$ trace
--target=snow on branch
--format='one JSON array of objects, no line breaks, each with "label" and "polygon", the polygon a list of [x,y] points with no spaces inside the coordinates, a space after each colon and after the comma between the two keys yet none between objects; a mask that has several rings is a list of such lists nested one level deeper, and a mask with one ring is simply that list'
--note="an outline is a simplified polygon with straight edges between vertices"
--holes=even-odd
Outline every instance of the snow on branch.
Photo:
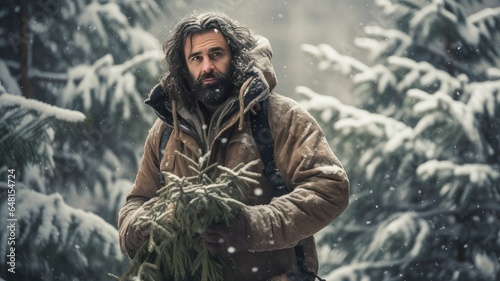
[{"label": "snow on branch", "polygon": [[[478,115],[488,116],[491,119],[499,118],[500,112],[500,79],[494,81],[490,81],[470,84],[470,89],[472,93],[470,98],[467,104],[471,111]],[[500,68],[499,71],[500,76]]]},{"label": "snow on branch", "polygon": [[397,213],[384,220],[381,224],[379,224],[375,233],[374,238],[371,242],[367,250],[363,254],[366,258],[381,257],[385,255],[384,249],[393,249],[394,245],[398,245],[398,250],[393,251],[393,255],[399,255],[392,258],[396,260],[404,260],[406,263],[410,262],[413,258],[418,257],[424,246],[425,238],[429,237],[430,231],[429,222],[421,218],[418,213],[411,211],[404,213]]},{"label": "snow on branch", "polygon": [[377,93],[384,93],[388,86],[395,88],[397,84],[397,79],[394,73],[384,65],[378,64],[360,73],[355,74],[352,79],[354,83],[359,84],[368,82],[372,82],[376,83],[377,87]]},{"label": "snow on branch", "polygon": [[488,186],[493,185],[500,180],[500,172],[492,166],[484,164],[457,164],[450,161],[429,160],[417,168],[417,174],[424,180],[428,180],[431,178],[435,178],[444,179],[444,178],[457,176],[462,177],[467,177],[471,184],[482,186]]},{"label": "snow on branch", "polygon": [[473,30],[478,33],[478,38],[480,34],[489,40],[494,40],[492,33],[498,33],[500,29],[500,7],[494,8],[486,8],[476,13],[471,15],[467,19],[468,24],[469,22],[468,28],[473,26]]},{"label": "snow on branch", "polygon": [[[96,100],[102,103],[106,102],[106,91],[116,85],[114,90],[115,96],[113,100],[115,104],[122,102],[126,103],[124,93],[135,93],[135,79],[130,73],[131,70],[149,61],[159,61],[162,59],[159,51],[153,50],[135,56],[129,60],[117,65],[113,65],[114,60],[111,54],[106,55],[94,62],[94,65],[81,65],[71,68],[68,73],[69,78],[64,90],[60,103],[64,105],[73,104],[75,99],[81,99],[85,111],[89,111],[92,105],[92,101]],[[102,87],[102,80],[106,87]]]},{"label": "snow on branch", "polygon": [[[43,71],[32,67],[29,72],[29,78],[33,79],[42,80],[56,81],[61,82],[66,82],[68,78],[68,73],[62,73]],[[8,73],[7,74],[8,69],[5,67],[6,71],[3,71],[3,66],[8,67],[17,71],[21,70],[20,69],[20,64],[16,61],[0,59],[0,77],[6,78]],[[15,94],[18,92],[20,93],[22,91],[12,91],[11,89],[10,93]],[[15,86],[19,87],[16,80],[12,81],[17,84]],[[8,84],[5,84],[6,88],[9,90]]]},{"label": "snow on branch", "polygon": [[476,121],[472,110],[465,104],[463,102],[454,100],[448,95],[439,91],[431,95],[424,91],[417,89],[412,89],[407,92],[408,97],[417,100],[417,101],[413,107],[413,112],[420,116],[424,116],[415,127],[415,133],[419,134],[424,131],[429,129],[434,126],[433,116],[445,114],[444,115],[450,118],[446,123],[449,127],[457,124],[462,128],[463,136],[469,139],[470,143],[475,149],[476,153],[484,152],[483,141],[477,127],[475,123]]},{"label": "snow on branch", "polygon": [[337,120],[341,120],[346,118],[353,119],[359,119],[363,116],[368,116],[372,114],[370,112],[355,107],[344,104],[340,101],[334,97],[330,96],[323,95],[315,92],[309,88],[304,86],[298,86],[295,91],[300,95],[302,95],[307,98],[300,101],[301,104],[305,109],[310,111],[321,112],[321,121],[326,124],[334,124]]},{"label": "snow on branch", "polygon": [[[96,3],[92,3],[85,8],[83,12],[78,21],[78,24],[85,28],[93,29],[95,33],[99,36],[99,39],[103,41],[106,47],[107,37],[107,33],[105,29],[106,23],[103,22],[103,19],[119,27],[127,26],[127,18],[122,13],[117,3],[108,3],[104,4]],[[126,34],[123,32],[119,32],[115,35],[122,37],[121,38],[124,42]]]},{"label": "snow on branch", "polygon": [[399,30],[395,29],[385,29],[381,27],[377,26],[366,26],[364,29],[365,33],[370,36],[377,39],[365,38],[356,38],[354,42],[356,46],[366,49],[371,50],[369,57],[372,61],[384,56],[384,54],[387,54],[389,50],[395,49],[395,51],[391,51],[392,55],[397,56],[402,56],[405,51],[414,43],[411,37],[405,33]]},{"label": "snow on branch", "polygon": [[397,90],[401,92],[417,86],[415,84],[421,87],[428,87],[429,85],[438,84],[439,86],[439,91],[445,93],[450,93],[454,94],[457,90],[462,88],[463,83],[466,83],[468,79],[465,75],[460,75],[457,79],[446,72],[436,68],[431,64],[425,61],[417,62],[411,59],[392,56],[388,58],[388,63],[392,66],[409,70],[397,85]]},{"label": "snow on branch", "polygon": [[2,113],[0,116],[0,129],[3,133],[0,137],[0,154],[6,159],[16,159],[18,162],[18,169],[22,170],[28,163],[36,163],[41,165],[45,165],[49,174],[54,166],[52,142],[54,142],[55,130],[66,130],[70,126],[85,119],[85,115],[80,112],[61,108],[38,101],[5,93],[3,88],[0,84],[0,110]]},{"label": "snow on branch", "polygon": [[418,35],[426,39],[432,39],[435,26],[441,26],[441,28],[447,28],[449,33],[453,34],[452,37],[458,37],[456,40],[462,45],[466,45],[465,51],[478,49],[487,52],[482,55],[491,58],[489,53],[498,54],[497,47],[487,42],[495,39],[493,34],[498,34],[500,27],[500,7],[494,8],[485,8],[478,12],[467,17],[465,14],[463,5],[456,1],[436,0],[431,2],[414,13],[410,21],[410,25],[416,27],[414,30],[419,33]]},{"label": "snow on branch", "polygon": [[[417,175],[424,181],[435,180],[440,183],[440,192],[442,196],[445,196],[454,201],[459,199],[461,203],[466,203],[472,197],[480,196],[494,200],[500,200],[500,192],[499,188],[500,178],[500,172],[492,166],[484,164],[479,164],[475,163],[469,164],[459,164],[449,161],[429,160],[418,167],[416,171]],[[483,189],[479,191],[475,186]]]},{"label": "snow on branch", "polygon": [[53,117],[62,121],[73,122],[80,122],[85,120],[85,115],[78,111],[70,110],[51,105],[49,104],[32,99],[27,99],[21,96],[16,96],[9,94],[5,93],[0,95],[0,104],[4,107],[10,106],[19,107],[24,109],[28,109],[33,110],[40,113],[44,116],[49,117]]},{"label": "snow on branch", "polygon": [[500,80],[500,68],[491,67],[486,69],[486,74],[489,79],[494,80]]},{"label": "snow on branch", "polygon": [[416,27],[421,27],[414,30],[421,30],[422,37],[427,38],[430,36],[432,24],[431,22],[440,19],[444,20],[453,25],[460,23],[456,15],[444,8],[444,1],[442,0],[440,1],[431,1],[430,3],[413,14],[413,16],[410,21],[410,25]]},{"label": "snow on branch", "polygon": [[151,22],[152,22],[158,18],[158,15],[161,15],[162,11],[162,7],[154,0],[143,0],[141,1],[120,1],[118,2],[122,10],[131,11],[135,17],[128,18],[130,19],[128,20],[133,22],[131,23],[137,23],[145,27],[150,26]]},{"label": "snow on branch", "polygon": [[[336,141],[340,143],[339,145],[350,145],[358,147],[352,153],[357,153],[355,165],[361,167],[365,170],[367,178],[372,178],[376,173],[377,168],[386,161],[394,154],[401,153],[407,153],[407,150],[411,150],[415,136],[413,129],[402,122],[387,116],[376,114],[341,103],[336,98],[319,94],[306,87],[297,87],[296,92],[309,98],[300,102],[307,110],[320,113],[319,121],[327,125],[327,129],[333,129]],[[404,145],[409,142],[411,145]]]},{"label": "snow on branch", "polygon": [[399,18],[401,15],[405,15],[415,9],[419,9],[420,8],[416,2],[412,1],[396,1],[396,3],[391,2],[393,1],[387,0],[375,0],[376,5],[379,6],[386,15],[392,15],[397,14]]},{"label": "snow on branch", "polygon": [[[24,272],[36,272],[42,276],[54,274],[60,274],[57,279],[68,280],[63,276],[78,276],[84,280],[91,280],[91,274],[101,271],[104,277],[109,271],[117,271],[122,267],[125,260],[119,248],[118,235],[118,230],[96,215],[67,205],[60,194],[45,195],[28,189],[19,189],[16,193],[18,198],[16,212],[22,230],[16,244],[19,248],[32,249],[30,253],[47,252],[50,257],[34,255],[20,259],[28,261],[24,264]],[[4,247],[0,247],[0,253],[4,260],[6,256]],[[8,209],[3,204],[0,213],[6,218],[4,211]],[[6,241],[7,232],[2,232],[2,240]],[[62,263],[66,266],[61,268]]]},{"label": "snow on branch", "polygon": [[[344,265],[338,268],[333,270],[326,276],[325,275],[325,280],[329,281],[332,280],[355,281],[359,280],[359,276],[364,272],[368,272],[371,269],[380,269],[380,270],[392,268],[401,264],[402,264],[402,261],[394,261],[381,261],[371,262],[373,261],[365,262],[352,262],[348,265]],[[372,280],[370,279],[365,279],[367,280]],[[361,280],[366,280],[362,279]]]},{"label": "snow on branch", "polygon": [[345,56],[338,53],[335,49],[330,46],[326,44],[321,44],[317,46],[312,45],[308,44],[301,44],[301,50],[317,59],[319,61],[318,68],[323,71],[330,70],[336,71],[341,73],[345,75],[349,75],[353,72],[359,72],[366,71],[370,68],[363,63],[349,56]]},{"label": "snow on branch", "polygon": [[116,83],[120,76],[124,73],[130,71],[136,67],[146,62],[151,61],[159,61],[162,59],[160,51],[157,50],[147,51],[141,54],[135,56],[129,60],[121,64],[113,66],[104,70],[109,70],[107,77],[109,77],[107,82],[109,86]]},{"label": "snow on branch", "polygon": [[373,114],[368,111],[344,104],[337,99],[333,97],[319,94],[304,86],[300,86],[295,89],[297,93],[305,96],[309,99],[301,101],[301,104],[308,110],[328,112],[329,113],[323,115],[322,121],[326,123],[331,123],[333,114],[338,121],[335,125],[335,128],[340,129],[349,127],[354,128],[365,127],[365,130],[369,128],[371,124],[379,124],[384,128],[381,132],[370,130],[375,135],[392,136],[395,132],[399,132],[408,127],[405,124],[392,118],[377,114]]}]

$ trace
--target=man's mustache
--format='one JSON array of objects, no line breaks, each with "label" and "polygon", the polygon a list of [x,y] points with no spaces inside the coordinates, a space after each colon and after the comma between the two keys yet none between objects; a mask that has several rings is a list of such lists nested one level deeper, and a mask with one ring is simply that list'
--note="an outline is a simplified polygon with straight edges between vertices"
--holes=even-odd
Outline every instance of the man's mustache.
[{"label": "man's mustache", "polygon": [[209,72],[211,73],[206,73],[201,75],[196,81],[195,83],[197,84],[201,84],[204,79],[214,78],[218,80],[221,80],[225,78],[226,77],[224,74],[216,72]]}]

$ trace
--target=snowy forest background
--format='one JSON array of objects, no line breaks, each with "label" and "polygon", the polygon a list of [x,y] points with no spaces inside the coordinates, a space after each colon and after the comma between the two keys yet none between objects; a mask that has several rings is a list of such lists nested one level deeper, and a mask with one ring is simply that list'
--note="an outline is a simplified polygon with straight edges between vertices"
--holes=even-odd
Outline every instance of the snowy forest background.
[{"label": "snowy forest background", "polygon": [[[271,40],[274,51],[274,62],[280,84],[275,91],[299,100],[321,123],[335,152],[346,167],[352,186],[350,207],[338,220],[317,234],[321,276],[328,280],[500,280],[500,40],[500,6],[497,1],[441,0],[310,1],[306,6],[300,1],[265,1],[219,0],[210,2],[165,0],[113,1],[3,0],[0,12],[0,213],[1,226],[0,241],[1,280],[111,280],[107,273],[119,274],[129,261],[119,252],[116,224],[117,213],[134,179],[146,134],[156,116],[141,103],[162,72],[161,44],[168,31],[179,18],[196,8],[223,11]],[[9,208],[7,175],[9,169],[16,169],[16,274],[7,273],[8,234],[5,226]]]}]

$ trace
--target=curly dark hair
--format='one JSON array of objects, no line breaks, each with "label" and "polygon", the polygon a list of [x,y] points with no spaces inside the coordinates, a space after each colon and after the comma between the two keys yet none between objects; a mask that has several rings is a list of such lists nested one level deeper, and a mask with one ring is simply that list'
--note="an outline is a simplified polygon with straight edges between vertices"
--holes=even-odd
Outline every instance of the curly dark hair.
[{"label": "curly dark hair", "polygon": [[195,12],[182,20],[174,27],[168,40],[164,43],[163,48],[165,55],[165,61],[167,65],[167,71],[161,78],[160,83],[167,94],[167,99],[174,99],[190,109],[194,104],[194,96],[190,93],[189,72],[185,61],[184,52],[184,42],[193,35],[216,29],[221,32],[227,41],[231,51],[230,77],[233,85],[232,89],[239,89],[246,78],[245,74],[250,67],[251,61],[248,51],[255,47],[256,41],[250,30],[224,15],[217,13],[197,13]]}]

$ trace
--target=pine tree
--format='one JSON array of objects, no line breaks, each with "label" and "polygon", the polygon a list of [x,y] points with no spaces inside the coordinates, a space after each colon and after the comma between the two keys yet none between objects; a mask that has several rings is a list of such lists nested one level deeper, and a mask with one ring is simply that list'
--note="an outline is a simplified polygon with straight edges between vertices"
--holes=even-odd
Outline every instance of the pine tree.
[{"label": "pine tree", "polygon": [[[201,231],[214,224],[229,224],[241,211],[244,205],[240,200],[244,197],[247,183],[258,183],[255,179],[260,175],[247,170],[257,161],[241,164],[232,169],[216,164],[206,165],[211,153],[199,158],[197,162],[180,153],[176,153],[189,163],[189,168],[195,175],[188,177],[180,177],[171,173],[164,173],[167,184],[157,192],[158,196],[145,203],[142,207],[142,214],[134,224],[136,227],[149,229],[149,241],[138,251],[130,267],[123,275],[121,280],[143,280],[147,281],[164,280],[178,280],[223,281],[222,268],[232,267],[227,260],[218,255],[210,253],[202,244],[202,240],[199,236]],[[210,176],[217,169],[219,174],[214,180]]]},{"label": "pine tree", "polygon": [[[0,124],[0,173],[5,180],[8,169],[16,169],[16,216],[18,220],[16,251],[18,267],[14,276],[2,270],[0,277],[9,280],[109,280],[108,273],[121,273],[127,261],[119,250],[116,226],[116,212],[123,203],[136,170],[142,145],[153,116],[142,102],[160,72],[160,43],[146,31],[162,10],[163,0],[134,1],[20,1],[6,0],[1,3],[0,54],[1,111]],[[5,265],[7,248],[7,232],[1,232],[0,261]],[[7,188],[1,183],[2,198],[0,204],[2,217],[7,218]]]},{"label": "pine tree", "polygon": [[344,164],[352,184],[350,206],[344,215],[321,233],[318,242],[323,272],[329,280],[497,280],[500,276],[500,245],[498,241],[500,230],[500,80],[499,58],[500,7],[482,9],[474,13],[468,11],[483,1],[404,1],[376,0],[383,13],[380,22],[386,26],[369,26],[365,27],[366,38],[356,39],[355,44],[367,52],[357,58],[341,55],[329,45],[303,45],[303,50],[317,60],[320,70],[344,75],[353,83],[353,90],[360,100],[358,107],[343,104],[335,98],[319,94],[306,87],[298,87],[297,91],[305,97],[303,103],[320,121],[331,141],[331,146]]}]

